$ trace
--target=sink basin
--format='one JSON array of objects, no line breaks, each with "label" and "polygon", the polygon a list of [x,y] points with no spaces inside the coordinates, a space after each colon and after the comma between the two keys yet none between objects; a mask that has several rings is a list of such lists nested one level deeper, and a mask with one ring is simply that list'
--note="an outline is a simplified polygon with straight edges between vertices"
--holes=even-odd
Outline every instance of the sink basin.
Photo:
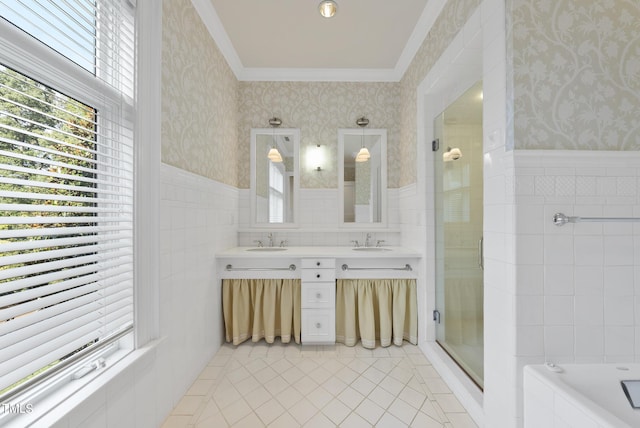
[{"label": "sink basin", "polygon": [[254,248],[250,248],[245,251],[267,252],[279,251],[283,251],[287,250],[287,248],[281,247],[258,247]]},{"label": "sink basin", "polygon": [[357,248],[352,248],[353,251],[376,252],[385,251],[391,251],[391,249],[390,248],[380,247],[355,247]]}]

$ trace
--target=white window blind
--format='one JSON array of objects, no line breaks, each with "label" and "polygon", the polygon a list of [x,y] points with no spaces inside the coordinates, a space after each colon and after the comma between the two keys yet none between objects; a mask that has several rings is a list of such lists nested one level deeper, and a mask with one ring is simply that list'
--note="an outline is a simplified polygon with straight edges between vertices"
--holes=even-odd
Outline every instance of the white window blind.
[{"label": "white window blind", "polygon": [[[11,31],[27,33],[37,40],[23,49],[44,49],[70,60],[62,71],[51,64],[23,61],[17,67],[8,55],[0,55],[0,397],[11,393],[21,383],[55,371],[57,365],[100,347],[115,335],[131,330],[133,323],[133,153],[134,35],[134,14],[128,0],[0,0],[0,15],[6,22],[0,23]],[[42,70],[50,70],[51,75],[64,76],[64,81],[48,81]],[[73,95],[61,89],[73,88]]]}]

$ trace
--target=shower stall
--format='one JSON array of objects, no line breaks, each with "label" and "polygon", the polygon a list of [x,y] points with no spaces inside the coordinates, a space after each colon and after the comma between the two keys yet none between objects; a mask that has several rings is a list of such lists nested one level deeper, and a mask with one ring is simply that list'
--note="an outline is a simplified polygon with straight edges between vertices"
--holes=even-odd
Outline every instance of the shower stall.
[{"label": "shower stall", "polygon": [[482,83],[478,82],[450,105],[434,121],[435,139],[433,143],[434,157],[436,264],[436,309],[433,314],[436,325],[436,341],[481,389],[483,384],[483,232]]}]

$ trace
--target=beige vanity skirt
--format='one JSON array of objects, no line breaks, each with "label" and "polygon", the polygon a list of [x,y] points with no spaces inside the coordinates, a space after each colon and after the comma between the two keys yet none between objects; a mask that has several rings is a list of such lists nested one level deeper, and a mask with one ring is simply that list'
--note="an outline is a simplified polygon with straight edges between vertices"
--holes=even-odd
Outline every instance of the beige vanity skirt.
[{"label": "beige vanity skirt", "polygon": [[300,343],[300,334],[301,318],[300,314],[301,302],[300,289],[301,283],[300,279],[224,279],[222,284],[223,300],[223,311],[225,326],[226,341],[237,345],[251,338],[254,343],[264,338],[267,343],[273,343],[276,337],[280,337],[283,343],[288,343],[293,339],[296,343]]},{"label": "beige vanity skirt", "polygon": [[360,340],[365,348],[375,348],[376,340],[380,340],[380,345],[384,347],[394,344],[400,346],[404,340],[417,345],[417,308],[416,285],[415,279],[339,279],[337,283],[336,296],[336,341],[352,347]]}]

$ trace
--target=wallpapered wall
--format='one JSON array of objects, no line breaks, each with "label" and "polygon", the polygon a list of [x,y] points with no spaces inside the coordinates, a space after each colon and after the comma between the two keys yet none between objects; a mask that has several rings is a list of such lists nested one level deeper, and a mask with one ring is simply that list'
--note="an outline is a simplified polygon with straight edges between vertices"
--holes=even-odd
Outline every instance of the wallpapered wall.
[{"label": "wallpapered wall", "polygon": [[[166,163],[241,188],[249,188],[249,130],[253,127],[267,127],[268,117],[279,116],[284,126],[301,128],[302,143],[301,186],[305,188],[333,188],[337,187],[336,129],[355,127],[355,119],[364,114],[371,120],[370,127],[388,128],[389,187],[401,187],[416,182],[417,125],[416,99],[418,86],[467,20],[480,4],[480,0],[449,0],[428,34],[400,83],[272,82],[238,82],[201,21],[189,0],[164,0],[163,5],[163,89],[162,160]],[[640,101],[640,61],[637,53],[640,47],[640,3],[629,0],[609,0],[594,2],[575,0],[540,1],[534,0],[507,0],[508,31],[507,50],[510,61],[508,72],[508,102],[513,128],[507,137],[507,146],[516,149],[573,149],[640,150],[640,124],[637,107]],[[306,148],[326,143],[327,166],[322,173],[304,168]]]},{"label": "wallpapered wall", "polygon": [[[386,128],[388,132],[388,187],[395,188],[416,182],[416,88],[481,0],[457,0],[448,2],[400,83],[310,82],[238,82],[189,0],[164,0],[163,5],[163,50],[162,81],[163,87],[162,162],[240,188],[249,188],[249,150],[250,128],[268,127],[268,118],[278,115],[283,121],[282,127],[301,128],[301,188],[337,188],[337,128],[356,128],[355,120],[363,115],[370,119],[369,128]],[[307,170],[304,166],[305,151],[319,143],[326,144],[326,168],[321,172]]]},{"label": "wallpapered wall", "polygon": [[517,149],[640,150],[640,3],[636,0],[605,0],[599,1],[565,0],[546,1],[530,0],[509,0],[510,24],[508,29],[512,39],[507,42],[512,46],[513,80],[514,145]]},{"label": "wallpapered wall", "polygon": [[237,140],[238,82],[194,8],[190,0],[164,0],[163,5],[162,80],[162,162],[229,185],[237,186],[238,155]]},{"label": "wallpapered wall", "polygon": [[399,165],[400,169],[399,186],[405,186],[416,182],[417,137],[416,133],[417,127],[417,92],[418,86],[424,79],[428,73],[465,23],[474,12],[481,2],[480,0],[449,0],[426,37],[401,81],[401,114],[400,118],[401,128],[399,155],[400,160]]},{"label": "wallpapered wall", "polygon": [[[356,119],[364,115],[370,120],[368,128],[386,128],[388,137],[388,187],[398,187],[400,170],[401,170],[399,144],[400,134],[399,113],[400,97],[399,84],[395,83],[310,82],[240,82],[238,136],[239,159],[238,182],[240,188],[249,188],[249,170],[250,128],[268,128],[268,118],[275,116],[283,120],[281,128],[300,128],[301,137],[300,164],[300,183],[302,188],[337,188],[338,173],[337,168],[337,133],[339,128],[357,128]],[[324,170],[319,172],[306,167],[305,160],[307,149],[313,149],[318,144],[324,145],[326,158]]]}]

